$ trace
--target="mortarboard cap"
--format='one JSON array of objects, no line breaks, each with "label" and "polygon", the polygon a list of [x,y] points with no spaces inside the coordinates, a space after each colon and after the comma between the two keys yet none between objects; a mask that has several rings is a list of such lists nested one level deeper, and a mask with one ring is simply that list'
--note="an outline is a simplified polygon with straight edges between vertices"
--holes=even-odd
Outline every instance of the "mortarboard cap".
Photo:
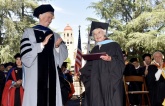
[{"label": "mortarboard cap", "polygon": [[151,58],[151,54],[147,53],[143,55],[142,58],[144,61],[145,57],[147,57],[147,56]]},{"label": "mortarboard cap", "polygon": [[89,36],[92,36],[92,31],[97,28],[99,28],[103,29],[107,31],[109,24],[107,23],[98,22],[92,21],[91,26],[90,32]]},{"label": "mortarboard cap", "polygon": [[131,63],[136,62],[138,62],[138,59],[136,58],[131,58],[130,61]]},{"label": "mortarboard cap", "polygon": [[41,5],[34,10],[33,16],[37,17],[38,18],[40,14],[47,12],[53,12],[54,14],[54,8],[49,4],[45,4]]},{"label": "mortarboard cap", "polygon": [[19,54],[21,53],[17,53],[14,57],[15,59],[22,56]]}]

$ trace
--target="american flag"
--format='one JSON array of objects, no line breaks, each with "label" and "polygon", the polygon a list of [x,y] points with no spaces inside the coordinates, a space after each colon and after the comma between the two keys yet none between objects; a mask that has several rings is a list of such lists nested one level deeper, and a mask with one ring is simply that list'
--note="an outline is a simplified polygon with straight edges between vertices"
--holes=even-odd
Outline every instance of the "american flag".
[{"label": "american flag", "polygon": [[82,63],[82,57],[81,44],[81,40],[80,31],[80,27],[79,25],[79,30],[78,43],[77,52],[75,62],[75,73],[78,74],[80,67],[81,69]]}]

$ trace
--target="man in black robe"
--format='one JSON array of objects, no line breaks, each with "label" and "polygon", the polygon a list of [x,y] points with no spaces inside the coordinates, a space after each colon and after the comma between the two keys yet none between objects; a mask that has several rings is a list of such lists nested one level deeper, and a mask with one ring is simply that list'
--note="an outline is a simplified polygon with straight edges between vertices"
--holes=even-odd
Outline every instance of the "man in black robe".
[{"label": "man in black robe", "polygon": [[151,104],[151,106],[162,106],[162,104],[165,98],[165,63],[163,61],[163,55],[160,51],[156,51],[153,55],[154,60],[152,61],[151,65],[149,65],[148,69],[148,73],[146,77],[147,77],[148,87],[149,93]]},{"label": "man in black robe", "polygon": [[145,66],[141,66],[139,69],[139,72],[143,73],[142,74],[142,75],[147,76],[148,72],[148,67],[151,63],[151,54],[146,53],[146,55],[145,53],[142,57],[143,61],[143,65]]},{"label": "man in black robe", "polygon": [[[125,51],[121,51],[123,52],[123,55],[125,63],[125,67],[123,75],[126,76],[130,76],[137,75],[137,73],[135,67],[132,63],[129,63],[131,62],[127,60],[127,55]],[[137,96],[135,95],[130,94],[129,97],[130,104],[134,105],[139,103],[137,103],[138,101]],[[137,86],[136,82],[127,82],[128,86],[128,90],[131,91],[137,90]],[[122,106],[125,106],[126,102],[125,104],[126,100],[126,96],[124,92],[124,103],[123,101],[124,105]]]},{"label": "man in black robe", "polygon": [[124,68],[125,66],[122,52],[120,47],[119,44],[113,41],[108,39],[106,36],[106,31],[103,29],[106,29],[107,31],[108,25],[107,23],[93,22],[92,21],[91,30],[92,34],[97,44],[96,45],[92,50],[91,53],[95,53],[106,52],[106,55],[104,55],[100,56],[100,59],[94,60],[88,60],[84,67],[80,70],[81,74],[81,80],[83,81],[85,88],[85,106],[123,106],[123,84],[122,79]]}]

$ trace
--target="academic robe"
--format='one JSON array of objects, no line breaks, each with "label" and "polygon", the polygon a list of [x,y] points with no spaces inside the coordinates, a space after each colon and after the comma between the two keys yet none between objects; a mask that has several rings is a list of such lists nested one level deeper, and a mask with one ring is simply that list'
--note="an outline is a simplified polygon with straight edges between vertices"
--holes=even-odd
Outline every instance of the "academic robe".
[{"label": "academic robe", "polygon": [[3,90],[5,83],[5,75],[3,71],[0,71],[0,104],[1,102]]},{"label": "academic robe", "polygon": [[59,75],[60,85],[61,88],[62,100],[63,105],[65,106],[69,99],[70,100],[71,99],[73,94],[74,94],[75,90],[74,88],[73,81],[72,77],[71,72],[65,73],[64,74],[60,68],[59,69],[59,73],[58,71]]},{"label": "academic robe", "polygon": [[129,63],[127,63],[125,67],[123,75],[128,76],[132,75],[136,75],[136,70],[133,64]]},{"label": "academic robe", "polygon": [[110,57],[111,55],[111,61],[105,61],[101,59],[97,60],[88,61],[80,71],[81,73],[81,79],[84,84],[85,88],[85,106],[123,106],[123,80],[122,82],[123,72],[125,67],[123,55],[120,46],[115,42],[109,42],[111,43],[104,44],[99,47],[99,45],[95,46],[92,50],[91,53],[93,53],[106,52]]},{"label": "academic robe", "polygon": [[60,68],[59,67],[59,72],[58,70],[59,76],[60,86],[61,88],[62,100],[63,105],[65,106],[66,102],[67,104],[69,94],[71,91],[70,82],[66,79],[64,74],[62,72]]},{"label": "academic robe", "polygon": [[[36,27],[30,28],[25,29],[21,42],[21,54],[22,58],[21,58],[23,65],[24,74],[23,81],[23,85],[25,90],[24,95],[23,102],[23,106],[62,106],[61,93],[61,92],[58,73],[57,68],[57,66],[61,67],[62,64],[67,57],[68,53],[66,45],[62,42],[57,49],[56,47],[55,49],[55,43],[60,36],[56,33],[55,33],[48,28],[40,25],[37,25]],[[50,33],[54,33],[53,34],[49,40],[47,45],[42,49],[41,46],[41,42],[43,42],[46,36],[50,34]]]},{"label": "academic robe", "polygon": [[14,81],[15,82],[22,79],[22,68],[19,68],[15,67],[17,68],[12,68],[9,72],[8,74],[6,83],[3,91],[2,102],[2,106],[22,106],[23,93],[24,91],[22,85],[19,87],[18,88],[14,87],[13,83],[14,85]]},{"label": "academic robe", "polygon": [[146,76],[148,84],[149,95],[150,97],[151,106],[162,106],[162,104],[165,98],[165,78],[161,75],[158,81],[156,81],[155,73],[159,70],[158,69],[156,65],[149,65],[148,70],[148,75]]},{"label": "academic robe", "polygon": [[[135,76],[139,76],[139,71],[138,70],[140,69],[135,69],[135,66],[133,64],[129,63],[127,65],[126,63],[125,69],[123,75],[128,76],[134,75]],[[139,105],[141,100],[141,95],[136,95],[138,94],[135,95],[129,94],[129,100],[131,105]],[[129,82],[128,85],[128,90],[131,91],[140,91],[141,90],[141,86],[142,84],[138,82]],[[125,101],[125,96],[126,96],[124,93],[124,103]]]},{"label": "academic robe", "polygon": [[72,73],[70,71],[64,74],[66,78],[70,83],[71,92],[69,93],[68,100],[70,100],[75,92],[74,86],[73,83]]}]

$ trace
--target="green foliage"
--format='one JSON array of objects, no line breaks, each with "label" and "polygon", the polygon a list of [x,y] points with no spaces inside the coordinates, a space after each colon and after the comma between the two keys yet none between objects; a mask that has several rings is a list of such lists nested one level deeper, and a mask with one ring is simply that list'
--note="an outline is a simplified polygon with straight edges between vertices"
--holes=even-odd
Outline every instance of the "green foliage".
[{"label": "green foliage", "polygon": [[69,57],[65,60],[65,62],[69,62],[67,64],[67,69],[71,70],[71,61]]},{"label": "green foliage", "polygon": [[[120,44],[122,49],[127,51],[128,53],[134,57],[141,57],[142,54],[147,53],[152,53],[156,50],[158,50],[165,51],[165,22],[165,8],[164,3],[165,5],[165,0],[153,1],[155,0],[100,0],[99,2],[91,3],[91,7],[90,5],[89,8],[94,8],[95,12],[100,18],[105,20],[106,23],[108,19],[109,21],[110,19],[109,31],[112,32],[109,37],[109,38],[114,40]],[[86,18],[91,21],[97,19],[89,18],[90,17]]]},{"label": "green foliage", "polygon": [[16,53],[20,52],[20,43],[21,37],[25,28],[33,26],[36,22],[33,18],[32,16],[32,12],[37,5],[38,5],[36,1],[32,0],[0,0],[0,32],[1,36],[0,43],[0,63],[3,63],[11,61],[12,62],[14,61],[13,57]]}]

